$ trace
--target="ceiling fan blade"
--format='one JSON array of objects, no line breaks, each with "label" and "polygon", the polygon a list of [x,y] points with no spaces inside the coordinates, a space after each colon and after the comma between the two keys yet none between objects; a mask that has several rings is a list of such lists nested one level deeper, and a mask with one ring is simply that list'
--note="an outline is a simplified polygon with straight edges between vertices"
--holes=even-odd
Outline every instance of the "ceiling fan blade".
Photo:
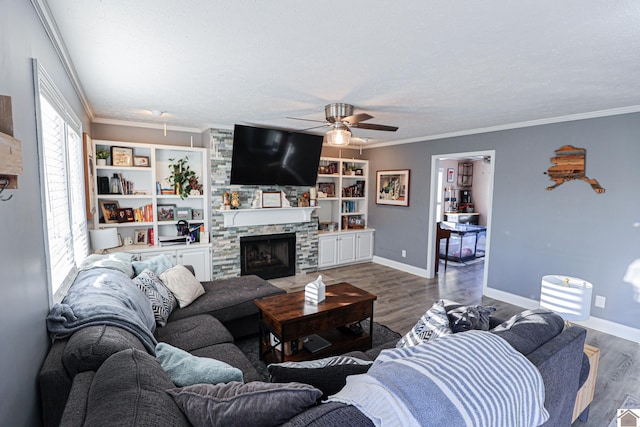
[{"label": "ceiling fan blade", "polygon": [[324,120],[319,120],[307,119],[301,118],[289,117],[285,117],[288,119],[299,120],[304,121],[308,121],[322,123],[326,123],[326,121]]},{"label": "ceiling fan blade", "polygon": [[361,129],[377,130],[382,131],[390,131],[394,132],[398,130],[398,127],[385,125],[375,124],[361,123],[357,123],[359,124],[353,124],[352,127],[355,127]]},{"label": "ceiling fan blade", "polygon": [[366,113],[358,113],[360,114],[356,114],[346,117],[342,118],[341,121],[347,122],[352,125],[356,124],[370,119],[374,117]]},{"label": "ceiling fan blade", "polygon": [[315,126],[308,128],[296,130],[296,132],[301,132],[311,130],[328,126],[328,124],[323,124],[321,125]]}]

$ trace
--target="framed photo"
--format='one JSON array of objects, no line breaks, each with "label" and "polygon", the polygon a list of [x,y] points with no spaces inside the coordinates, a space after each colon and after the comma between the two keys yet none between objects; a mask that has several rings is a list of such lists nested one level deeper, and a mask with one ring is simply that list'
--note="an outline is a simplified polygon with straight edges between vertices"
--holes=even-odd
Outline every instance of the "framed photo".
[{"label": "framed photo", "polygon": [[111,147],[111,152],[112,166],[133,166],[133,148],[115,147]]},{"label": "framed photo", "polygon": [[149,167],[149,157],[147,156],[134,156],[133,159],[133,165],[139,167]]},{"label": "framed photo", "polygon": [[175,209],[175,220],[191,220],[192,218],[191,208],[185,207],[178,207],[176,208]]},{"label": "framed photo", "polygon": [[134,232],[134,244],[137,245],[147,245],[148,243],[148,231],[145,229],[136,229]]},{"label": "framed photo", "polygon": [[281,194],[280,192],[262,192],[262,208],[278,208],[282,207]]},{"label": "framed photo", "polygon": [[157,211],[158,221],[171,221],[175,220],[175,211],[176,205],[158,205],[157,207]]},{"label": "framed photo", "polygon": [[402,170],[384,170],[376,172],[376,204],[399,206],[409,206],[409,201],[410,169],[404,169]]},{"label": "framed photo", "polygon": [[104,200],[100,200],[99,205],[100,205],[100,209],[104,219],[104,223],[118,223],[118,210],[120,209],[118,201]]},{"label": "framed photo", "polygon": [[447,171],[447,181],[448,183],[452,183],[455,182],[455,172],[454,168],[448,168]]},{"label": "framed photo", "polygon": [[201,209],[192,209],[192,219],[195,220],[202,220],[203,218],[203,210]]},{"label": "framed photo", "polygon": [[323,192],[326,196],[327,197],[335,197],[335,184],[333,183],[320,183],[319,181],[318,186],[318,192]]},{"label": "framed photo", "polygon": [[133,210],[132,208],[120,208],[116,210],[117,214],[117,221],[118,223],[129,222],[134,222],[135,220]]}]

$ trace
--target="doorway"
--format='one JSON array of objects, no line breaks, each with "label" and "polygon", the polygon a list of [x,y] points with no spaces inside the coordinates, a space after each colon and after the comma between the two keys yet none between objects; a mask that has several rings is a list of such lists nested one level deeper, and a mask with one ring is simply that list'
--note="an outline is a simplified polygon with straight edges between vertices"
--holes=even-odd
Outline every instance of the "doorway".
[{"label": "doorway", "polygon": [[[495,166],[495,150],[441,154],[432,156],[431,167],[431,186],[429,208],[428,230],[431,230],[427,244],[427,278],[435,278],[435,260],[439,253],[439,242],[436,242],[436,224],[444,219],[443,212],[447,209],[460,209],[459,199],[460,189],[467,191],[471,189],[472,194],[476,194],[478,198],[482,198],[481,203],[472,203],[471,205],[478,205],[479,209],[472,209],[478,218],[478,222],[486,227],[486,232],[484,250],[484,266],[483,289],[487,284],[487,278],[490,253],[492,206]],[[481,162],[483,173],[489,175],[480,177],[476,181],[482,188],[473,189],[473,184],[469,187],[467,182],[459,181],[458,163],[467,163],[469,162]],[[447,198],[445,190],[448,186],[452,190]],[[468,202],[463,208],[469,209]],[[453,169],[453,178],[451,177],[452,171],[449,169]],[[454,193],[456,200],[452,200]],[[464,193],[466,198],[469,193]],[[457,167],[451,167],[453,163]]]}]

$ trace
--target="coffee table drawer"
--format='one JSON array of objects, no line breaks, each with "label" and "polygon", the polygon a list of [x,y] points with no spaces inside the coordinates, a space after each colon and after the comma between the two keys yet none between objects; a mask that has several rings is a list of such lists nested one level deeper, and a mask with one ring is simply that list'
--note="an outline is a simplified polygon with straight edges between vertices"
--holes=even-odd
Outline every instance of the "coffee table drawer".
[{"label": "coffee table drawer", "polygon": [[275,332],[281,335],[283,331],[285,336],[292,339],[304,337],[318,332],[337,328],[372,316],[373,312],[373,302],[368,302],[349,306],[327,312],[323,312],[310,315],[281,325],[283,330]]}]

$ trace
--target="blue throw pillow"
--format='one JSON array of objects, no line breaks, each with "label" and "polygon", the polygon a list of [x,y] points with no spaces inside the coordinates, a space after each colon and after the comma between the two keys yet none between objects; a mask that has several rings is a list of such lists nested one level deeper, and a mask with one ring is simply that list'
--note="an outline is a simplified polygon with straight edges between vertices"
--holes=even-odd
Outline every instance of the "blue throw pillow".
[{"label": "blue throw pillow", "polygon": [[157,275],[159,275],[165,271],[173,266],[171,262],[167,256],[163,254],[158,255],[153,257],[145,260],[139,261],[133,261],[132,264],[136,276],[142,273],[146,269],[150,270]]},{"label": "blue throw pillow", "polygon": [[239,382],[243,382],[243,376],[242,371],[224,362],[209,358],[195,356],[185,351],[172,346],[166,343],[158,343],[155,349],[157,358],[163,369],[176,386],[181,387],[197,384],[201,384],[206,383],[211,384],[226,383],[234,381]]}]

